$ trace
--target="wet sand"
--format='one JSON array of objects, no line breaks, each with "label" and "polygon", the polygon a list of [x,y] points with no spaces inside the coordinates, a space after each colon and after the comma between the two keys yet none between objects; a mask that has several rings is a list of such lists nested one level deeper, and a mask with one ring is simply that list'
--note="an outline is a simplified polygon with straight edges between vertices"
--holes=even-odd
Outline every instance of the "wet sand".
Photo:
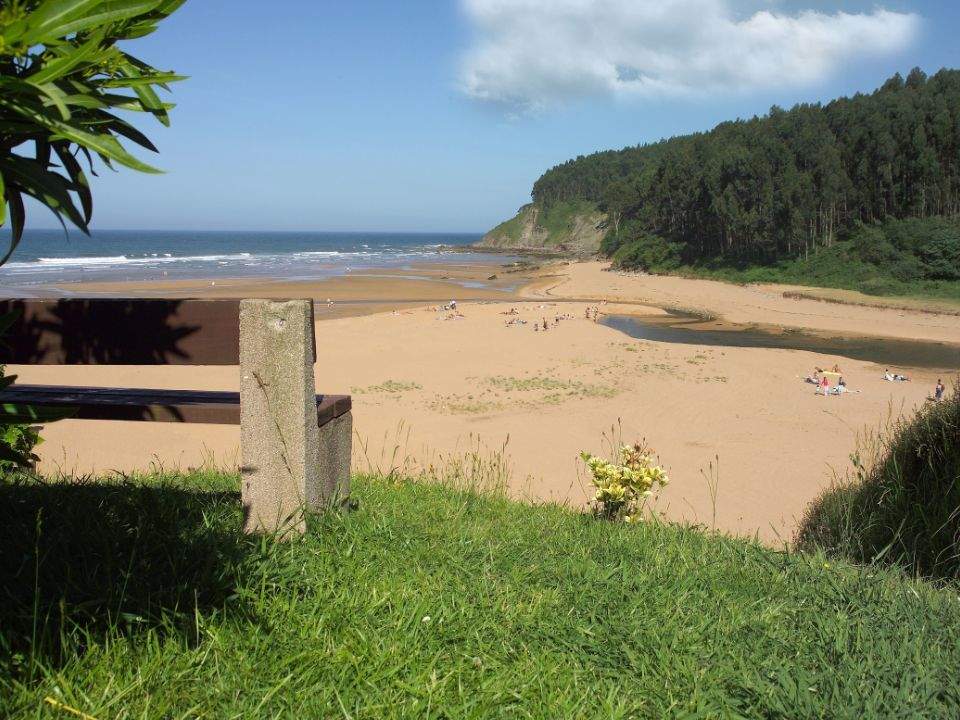
[{"label": "wet sand", "polygon": [[[627,441],[646,437],[673,477],[658,506],[669,518],[698,522],[776,543],[790,539],[807,504],[847,465],[859,431],[922,404],[937,377],[932,371],[912,371],[912,383],[883,382],[881,369],[872,363],[789,349],[713,347],[636,340],[584,317],[586,307],[599,306],[603,313],[666,314],[648,303],[697,309],[718,316],[720,321],[813,329],[854,328],[871,335],[960,342],[960,326],[955,317],[851,307],[784,298],[769,289],[747,288],[701,281],[616,275],[602,271],[601,263],[558,264],[527,276],[528,289],[519,292],[517,276],[486,268],[435,268],[435,278],[352,277],[311,285],[279,283],[218,286],[90,287],[83,291],[204,295],[334,298],[334,309],[326,317],[318,307],[317,391],[353,394],[356,432],[354,466],[356,470],[448,463],[479,443],[488,457],[503,447],[511,469],[510,487],[516,495],[582,505],[590,498],[578,451],[604,451],[612,426]],[[234,468],[238,460],[239,428],[205,425],[65,421],[46,428],[41,470],[79,472],[194,466],[206,461]],[[148,367],[16,367],[24,382],[170,388],[237,389],[236,368]],[[841,398],[816,396],[802,378],[815,366],[840,365],[853,393]],[[459,299],[459,314],[436,310],[434,301],[449,296]],[[487,288],[466,288],[486,273],[499,275]],[[549,331],[532,329],[546,317]],[[558,302],[570,298],[590,298],[592,302]]]},{"label": "wet sand", "polygon": [[594,261],[567,265],[554,271],[552,280],[545,275],[532,295],[546,298],[570,298],[645,303],[699,313],[716,318],[722,323],[772,328],[795,328],[830,334],[887,337],[945,342],[960,344],[960,322],[954,314],[945,314],[900,308],[893,309],[825,302],[813,299],[785,297],[797,287],[769,285],[737,285],[716,281],[610,272],[607,263]]}]

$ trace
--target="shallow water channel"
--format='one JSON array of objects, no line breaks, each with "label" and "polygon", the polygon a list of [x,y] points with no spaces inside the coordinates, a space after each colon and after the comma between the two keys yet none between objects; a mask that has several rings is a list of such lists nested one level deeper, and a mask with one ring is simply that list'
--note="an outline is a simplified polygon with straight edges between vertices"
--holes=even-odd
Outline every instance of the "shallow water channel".
[{"label": "shallow water channel", "polygon": [[730,329],[719,329],[693,315],[672,312],[665,319],[623,315],[606,315],[599,322],[637,339],[672,343],[727,347],[772,348],[801,350],[830,355],[836,355],[896,368],[907,367],[952,370],[960,369],[960,346],[936,342],[852,336],[838,337],[822,336],[798,330],[772,331],[754,327],[734,327]]}]

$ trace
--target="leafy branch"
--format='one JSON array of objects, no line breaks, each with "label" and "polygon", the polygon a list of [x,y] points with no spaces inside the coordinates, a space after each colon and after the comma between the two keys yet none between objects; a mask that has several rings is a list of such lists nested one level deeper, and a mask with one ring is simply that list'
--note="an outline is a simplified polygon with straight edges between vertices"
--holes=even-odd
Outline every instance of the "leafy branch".
[{"label": "leafy branch", "polygon": [[141,131],[115,113],[122,110],[149,113],[164,125],[169,125],[169,111],[175,106],[160,99],[158,90],[169,91],[169,84],[185,78],[172,72],[158,70],[117,47],[119,42],[143,37],[155,31],[159,23],[182,5],[185,0],[0,0],[0,197],[0,227],[9,221],[12,231],[10,245],[0,257],[0,265],[7,261],[22,239],[25,222],[24,196],[30,196],[49,208],[66,229],[66,220],[87,234],[94,209],[88,174],[95,176],[94,155],[112,170],[116,164],[151,174],[160,171],[135,157],[121,144],[121,138],[154,153],[158,149]]}]

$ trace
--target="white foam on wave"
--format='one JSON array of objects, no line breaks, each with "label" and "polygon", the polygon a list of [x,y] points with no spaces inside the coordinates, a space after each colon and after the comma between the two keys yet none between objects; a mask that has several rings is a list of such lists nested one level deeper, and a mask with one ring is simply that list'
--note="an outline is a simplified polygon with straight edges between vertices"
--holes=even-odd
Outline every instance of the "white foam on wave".
[{"label": "white foam on wave", "polygon": [[[126,256],[105,256],[107,257],[51,258],[38,258],[36,264],[47,266],[56,265],[64,266],[77,265],[105,265],[122,263],[127,260]],[[33,267],[36,263],[28,262],[22,262],[20,263],[11,263],[8,267],[27,266]]]},{"label": "white foam on wave", "polygon": [[3,268],[7,270],[48,271],[62,268],[81,267],[98,267],[144,265],[189,262],[195,263],[212,262],[220,263],[235,260],[247,260],[254,256],[248,253],[194,256],[176,256],[166,253],[161,256],[155,254],[150,256],[139,257],[117,256],[100,256],[56,258],[39,258],[34,261],[10,262]]}]

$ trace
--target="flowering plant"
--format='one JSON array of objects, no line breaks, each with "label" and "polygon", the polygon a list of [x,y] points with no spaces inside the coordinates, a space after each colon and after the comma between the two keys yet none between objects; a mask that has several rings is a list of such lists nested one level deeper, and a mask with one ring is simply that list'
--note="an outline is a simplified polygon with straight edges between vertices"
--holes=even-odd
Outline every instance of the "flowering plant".
[{"label": "flowering plant", "polygon": [[617,461],[613,462],[585,452],[581,452],[581,457],[589,468],[596,491],[597,514],[607,519],[631,522],[635,520],[647,499],[657,490],[668,484],[669,479],[661,466],[655,464],[652,450],[644,445],[638,444],[620,446]]}]

